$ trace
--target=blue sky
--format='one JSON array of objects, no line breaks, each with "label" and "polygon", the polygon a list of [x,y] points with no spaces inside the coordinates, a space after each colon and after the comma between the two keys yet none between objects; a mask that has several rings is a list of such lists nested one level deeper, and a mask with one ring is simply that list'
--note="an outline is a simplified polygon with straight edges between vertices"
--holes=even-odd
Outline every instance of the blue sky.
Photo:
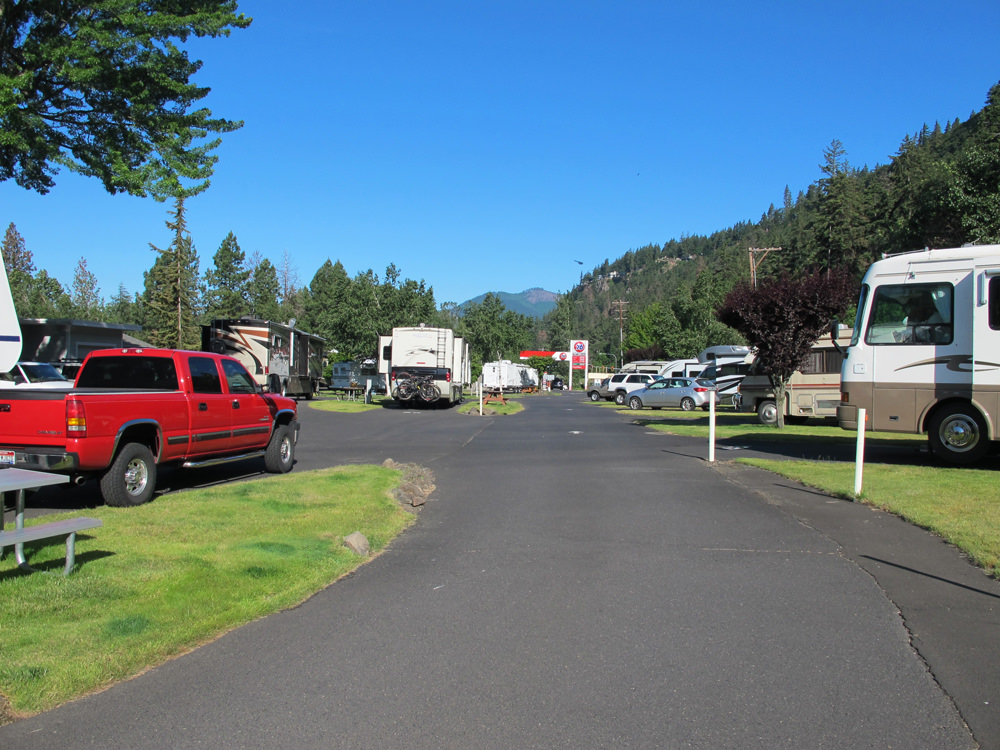
[{"label": "blue sky", "polygon": [[[326,259],[340,260],[350,275],[395,263],[403,275],[432,285],[437,303],[464,301],[487,291],[519,292],[532,286],[565,293],[579,281],[580,273],[646,244],[716,231],[761,216],[771,203],[780,206],[786,184],[795,194],[819,178],[824,149],[838,138],[851,164],[872,166],[889,161],[905,134],[978,111],[1000,76],[1000,1],[725,2],[699,3],[593,0],[338,0],[289,2],[246,0],[239,5],[255,22],[227,39],[197,40],[191,52],[205,64],[195,81],[213,88],[206,102],[216,116],[245,120],[244,129],[225,136],[211,189],[188,202],[189,227],[204,269],[230,230],[248,255],[256,251],[278,266],[287,255],[304,286]],[[167,204],[104,193],[100,183],[62,171],[49,195],[37,196],[9,182],[0,184],[0,232],[13,221],[40,267],[69,287],[78,260],[85,257],[106,299],[122,284],[135,293],[154,258],[149,245],[168,246]]]}]

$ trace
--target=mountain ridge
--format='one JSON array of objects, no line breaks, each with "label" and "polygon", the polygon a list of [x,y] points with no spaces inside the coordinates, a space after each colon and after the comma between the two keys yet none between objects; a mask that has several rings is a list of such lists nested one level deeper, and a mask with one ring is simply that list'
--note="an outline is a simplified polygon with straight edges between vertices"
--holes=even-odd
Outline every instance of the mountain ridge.
[{"label": "mountain ridge", "polygon": [[493,294],[498,297],[507,309],[526,316],[539,319],[555,308],[559,294],[545,290],[539,287],[533,287],[518,293],[502,292],[493,291],[484,293],[463,303],[458,307],[463,308],[470,304],[481,304],[488,294]]}]

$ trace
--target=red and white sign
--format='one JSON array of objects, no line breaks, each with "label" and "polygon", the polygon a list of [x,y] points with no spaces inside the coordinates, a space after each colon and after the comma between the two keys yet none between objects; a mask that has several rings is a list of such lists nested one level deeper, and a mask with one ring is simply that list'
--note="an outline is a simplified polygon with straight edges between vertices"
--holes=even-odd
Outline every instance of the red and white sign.
[{"label": "red and white sign", "polygon": [[572,390],[573,371],[578,370],[583,371],[582,376],[585,388],[586,380],[586,373],[588,365],[588,356],[589,342],[586,340],[571,340],[570,346],[572,357],[570,376],[570,389]]}]

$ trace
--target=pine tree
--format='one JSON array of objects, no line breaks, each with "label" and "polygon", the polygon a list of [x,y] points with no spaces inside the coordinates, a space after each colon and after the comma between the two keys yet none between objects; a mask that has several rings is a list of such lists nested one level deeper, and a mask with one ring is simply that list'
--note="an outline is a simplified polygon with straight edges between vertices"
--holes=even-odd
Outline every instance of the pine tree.
[{"label": "pine tree", "polygon": [[1000,82],[990,89],[986,106],[980,114],[979,127],[972,143],[953,168],[954,182],[948,199],[960,216],[965,236],[968,241],[984,244],[1000,242]]},{"label": "pine tree", "polygon": [[248,297],[250,278],[250,272],[245,266],[246,257],[239,245],[235,234],[231,231],[221,244],[213,259],[213,266],[205,273],[205,296],[206,318],[210,320],[218,318],[237,318],[248,313],[251,308]]},{"label": "pine tree", "polygon": [[142,325],[142,299],[140,295],[131,295],[124,285],[120,284],[117,293],[111,297],[104,311],[105,320],[110,323],[133,324]]},{"label": "pine tree", "polygon": [[250,275],[248,287],[248,301],[251,315],[258,319],[277,321],[280,317],[280,309],[278,300],[280,287],[277,272],[273,264],[269,260],[260,258],[259,254],[255,252],[248,263]]},{"label": "pine tree", "polygon": [[32,254],[26,247],[24,239],[19,233],[12,222],[7,229],[1,246],[5,268],[15,308],[19,315],[23,317],[30,317],[35,316],[30,307],[34,282],[35,269]]},{"label": "pine tree", "polygon": [[87,320],[99,320],[103,318],[105,306],[100,294],[96,276],[88,270],[86,259],[81,257],[76,267],[72,284],[71,303],[73,316],[79,318]]},{"label": "pine tree", "polygon": [[158,254],[153,266],[145,275],[146,285],[144,303],[146,309],[145,326],[145,335],[152,344],[162,347],[184,349],[197,349],[200,345],[200,330],[197,324],[199,296],[198,277],[198,257],[186,224],[186,216],[183,198],[178,198],[170,218],[166,223],[167,228],[173,232],[173,240],[168,248],[162,249],[149,245]]}]

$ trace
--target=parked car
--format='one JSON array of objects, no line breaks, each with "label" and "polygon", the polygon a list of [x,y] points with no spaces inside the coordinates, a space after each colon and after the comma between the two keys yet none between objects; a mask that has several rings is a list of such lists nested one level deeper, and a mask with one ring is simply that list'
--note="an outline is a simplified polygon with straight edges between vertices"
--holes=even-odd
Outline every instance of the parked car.
[{"label": "parked car", "polygon": [[560,378],[554,378],[550,384],[550,390],[560,390],[560,391],[564,389],[564,381]]},{"label": "parked car", "polygon": [[0,388],[60,389],[69,389],[73,387],[73,381],[66,378],[51,364],[35,362],[18,362],[8,373],[0,373]]},{"label": "parked car", "polygon": [[657,409],[667,406],[680,408],[685,411],[690,411],[698,407],[709,408],[711,398],[718,404],[718,394],[714,384],[710,381],[684,377],[657,380],[646,387],[635,391],[628,396],[628,405],[630,409],[637,410],[646,407]]},{"label": "parked car", "polygon": [[587,397],[592,401],[596,402],[602,400],[612,400],[614,396],[613,392],[609,390],[610,377],[601,380],[599,384],[591,388],[587,393]]},{"label": "parked car", "polygon": [[620,406],[626,405],[629,394],[634,391],[645,387],[654,381],[658,379],[658,376],[647,373],[619,373],[612,376],[609,383],[608,388],[616,404]]}]

